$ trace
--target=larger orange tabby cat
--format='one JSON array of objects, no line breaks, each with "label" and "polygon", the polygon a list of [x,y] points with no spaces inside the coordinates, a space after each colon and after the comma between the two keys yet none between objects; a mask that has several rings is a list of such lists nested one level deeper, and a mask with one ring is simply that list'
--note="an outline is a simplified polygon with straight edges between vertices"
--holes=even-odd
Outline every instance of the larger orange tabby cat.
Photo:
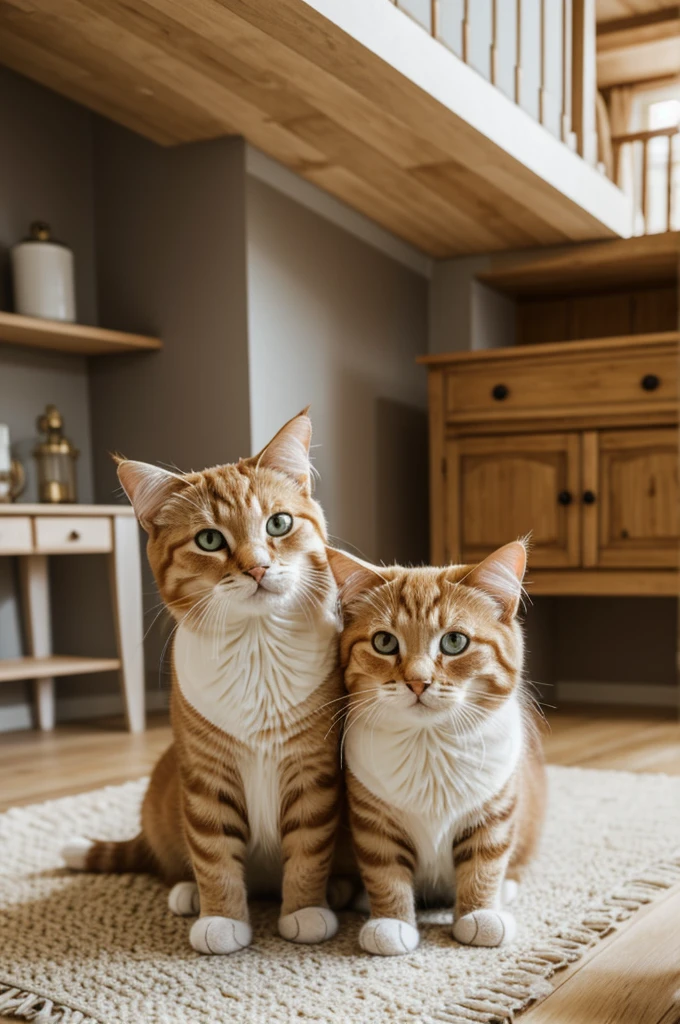
[{"label": "larger orange tabby cat", "polygon": [[312,425],[304,412],[289,422],[257,457],[182,476],[140,462],[120,461],[118,475],[148,536],[148,555],[162,598],[177,622],[172,651],[173,678],[171,704],[174,743],[156,765],[142,809],[142,833],[125,843],[72,841],[63,853],[69,866],[92,871],[153,871],[175,886],[170,895],[170,908],[179,913],[201,912],[190,933],[191,946],[203,953],[230,953],[251,943],[246,886],[266,880],[282,893],[280,935],[295,942],[320,942],[336,933],[337,921],[325,900],[339,810],[340,780],[336,735],[330,727],[342,686],[337,666],[336,590],[325,552],[326,529],[322,511],[311,495],[309,452]]},{"label": "larger orange tabby cat", "polygon": [[329,548],[329,559],[341,591],[345,620],[341,643],[341,658],[349,700],[345,739],[348,795],[354,846],[372,915],[359,934],[364,951],[390,956],[415,950],[419,940],[415,912],[415,896],[454,902],[453,937],[464,944],[494,946],[514,936],[515,920],[504,906],[535,846],[543,817],[544,779],[540,746],[532,723],[522,678],[523,638],[516,616],[527,557],[522,542],[506,545],[475,567],[376,569]]}]

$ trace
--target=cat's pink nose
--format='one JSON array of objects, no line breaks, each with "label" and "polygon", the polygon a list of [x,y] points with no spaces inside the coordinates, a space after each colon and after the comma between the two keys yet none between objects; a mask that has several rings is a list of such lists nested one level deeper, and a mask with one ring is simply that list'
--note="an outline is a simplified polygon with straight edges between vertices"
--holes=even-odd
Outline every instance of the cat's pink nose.
[{"label": "cat's pink nose", "polygon": [[246,571],[246,574],[250,575],[256,582],[259,586],[267,570],[267,566],[255,566]]},{"label": "cat's pink nose", "polygon": [[425,689],[430,685],[428,681],[422,680],[414,680],[406,682],[407,687],[417,696],[421,696]]}]

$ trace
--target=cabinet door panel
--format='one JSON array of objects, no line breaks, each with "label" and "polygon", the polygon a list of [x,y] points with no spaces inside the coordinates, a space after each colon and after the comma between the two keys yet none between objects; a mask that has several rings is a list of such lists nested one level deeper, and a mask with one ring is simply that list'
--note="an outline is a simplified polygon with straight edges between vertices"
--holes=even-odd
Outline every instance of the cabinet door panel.
[{"label": "cabinet door panel", "polygon": [[[450,558],[467,562],[479,560],[496,548],[520,536],[531,533],[530,564],[537,567],[562,567],[578,565],[580,560],[579,492],[580,488],[580,440],[577,434],[554,434],[467,438],[451,442],[448,456],[449,474],[447,524]],[[569,505],[559,502],[565,491],[571,499]]]},{"label": "cabinet door panel", "polygon": [[669,568],[677,566],[680,540],[680,490],[678,478],[678,431],[673,428],[646,428],[632,431],[604,431],[600,433],[599,444],[600,511],[599,520],[599,564],[604,567]]}]

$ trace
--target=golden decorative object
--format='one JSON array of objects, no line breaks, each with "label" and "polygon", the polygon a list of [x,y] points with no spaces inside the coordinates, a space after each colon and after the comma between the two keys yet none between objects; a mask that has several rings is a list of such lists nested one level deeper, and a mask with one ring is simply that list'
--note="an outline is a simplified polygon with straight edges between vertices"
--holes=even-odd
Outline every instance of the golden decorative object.
[{"label": "golden decorative object", "polygon": [[38,431],[47,435],[46,440],[38,444],[33,452],[38,468],[39,501],[46,503],[72,503],[77,502],[75,461],[80,453],[63,434],[63,419],[55,405],[48,405],[44,414],[37,418]]},{"label": "golden decorative object", "polygon": [[23,491],[25,487],[25,471],[22,463],[16,459],[11,459],[9,470],[0,470],[0,484],[7,484],[8,488],[0,487],[0,502],[5,503],[9,503],[15,501]]}]

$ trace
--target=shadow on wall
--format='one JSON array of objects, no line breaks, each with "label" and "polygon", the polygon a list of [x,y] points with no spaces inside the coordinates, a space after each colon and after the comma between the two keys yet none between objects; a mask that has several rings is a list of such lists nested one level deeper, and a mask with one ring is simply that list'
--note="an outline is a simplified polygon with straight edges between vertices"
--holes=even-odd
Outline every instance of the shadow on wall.
[{"label": "shadow on wall", "polygon": [[428,468],[428,430],[426,411],[399,402],[380,398],[376,404],[376,465],[375,482],[376,504],[376,554],[379,561],[415,565],[429,562],[429,491]]}]

